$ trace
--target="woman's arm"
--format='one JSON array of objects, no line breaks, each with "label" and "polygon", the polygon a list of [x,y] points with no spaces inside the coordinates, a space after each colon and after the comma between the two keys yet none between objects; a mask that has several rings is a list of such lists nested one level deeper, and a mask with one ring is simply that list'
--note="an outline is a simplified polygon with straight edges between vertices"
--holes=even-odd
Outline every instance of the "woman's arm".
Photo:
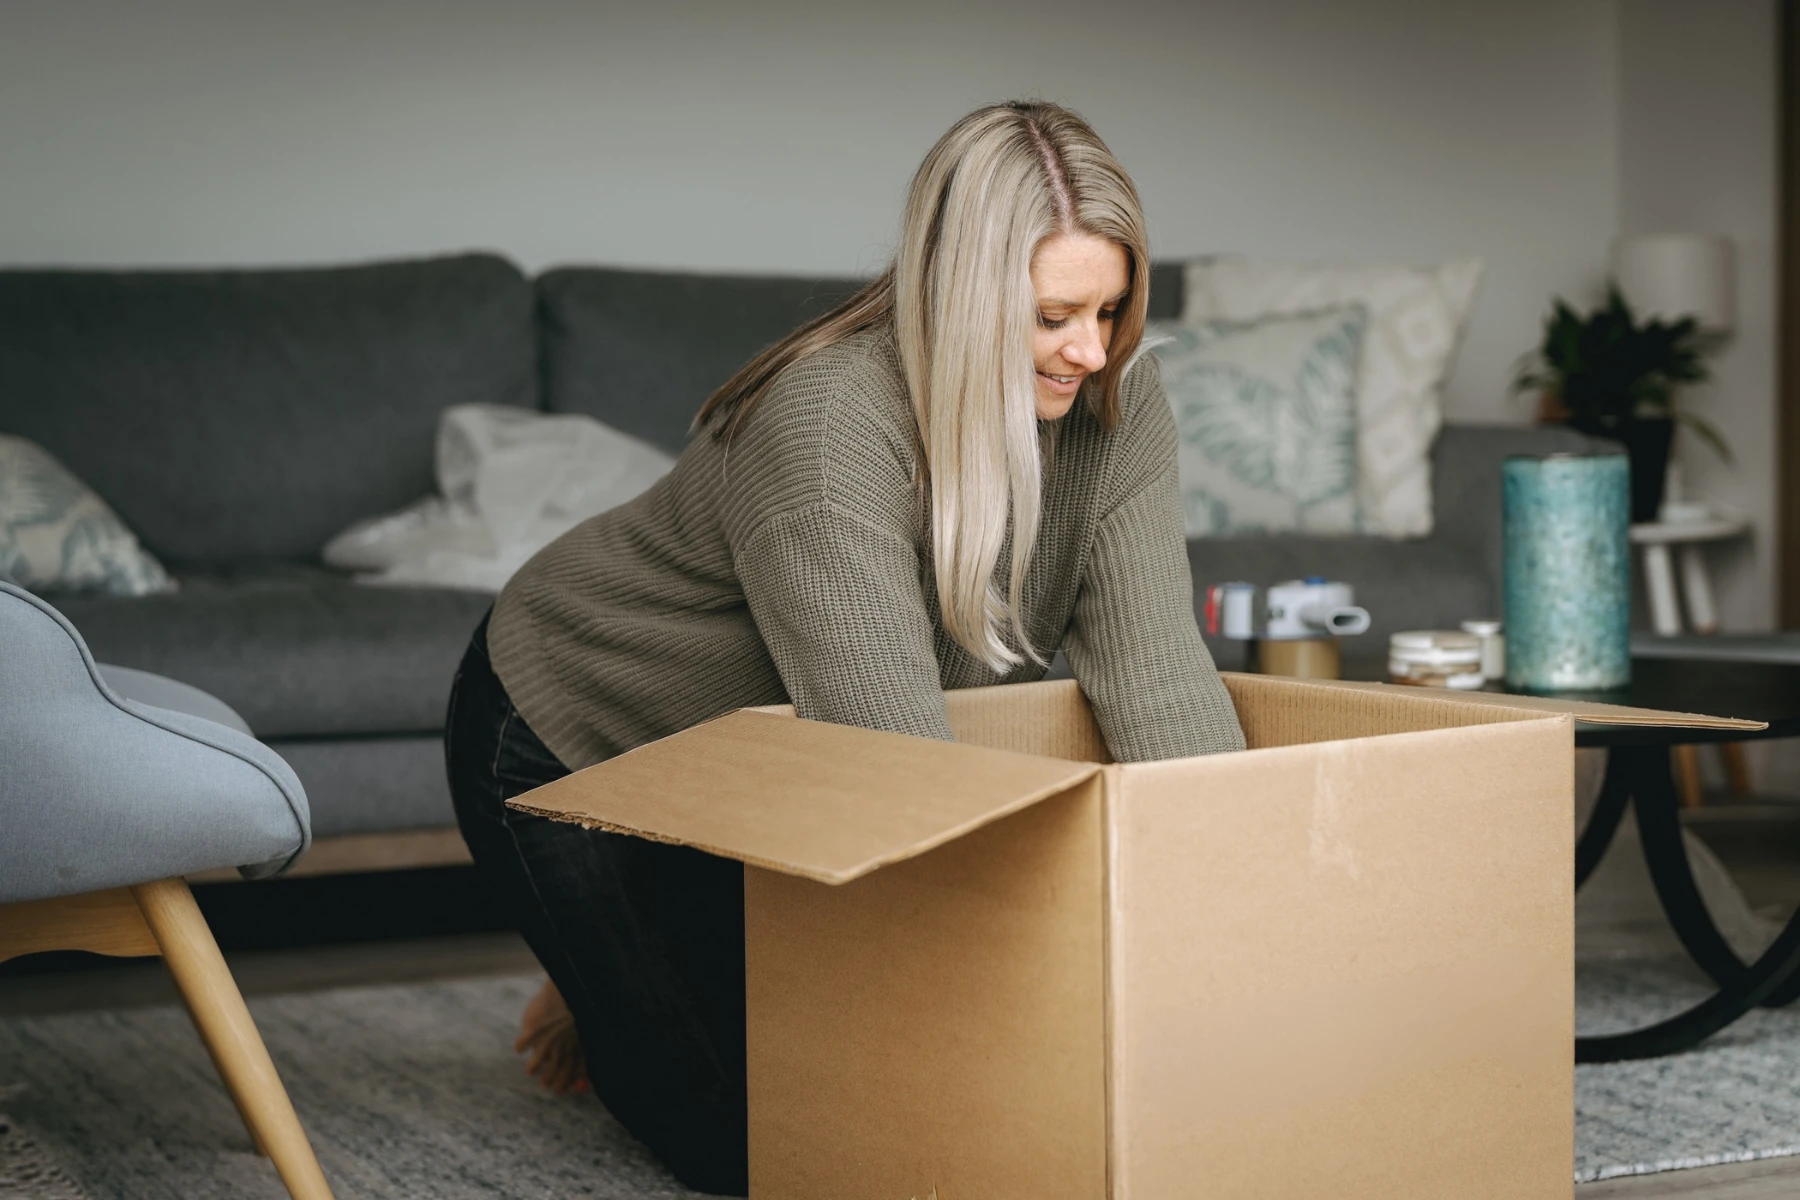
[{"label": "woman's arm", "polygon": [[800,717],[952,741],[916,549],[917,502],[910,458],[911,408],[887,344],[865,335],[819,353],[786,370],[725,454],[728,493],[724,517],[736,575],[759,633]]},{"label": "woman's arm", "polygon": [[1175,428],[1153,360],[1133,373],[1144,377],[1128,418],[1135,427],[1113,435],[1130,439],[1116,476],[1131,488],[1100,519],[1063,648],[1113,755],[1118,761],[1146,761],[1244,749],[1244,739],[1237,716],[1196,625],[1177,471]]},{"label": "woman's arm", "polygon": [[916,549],[908,540],[822,500],[768,518],[746,538],[736,556],[737,571],[754,621],[800,717],[952,741],[931,630],[921,586]]}]

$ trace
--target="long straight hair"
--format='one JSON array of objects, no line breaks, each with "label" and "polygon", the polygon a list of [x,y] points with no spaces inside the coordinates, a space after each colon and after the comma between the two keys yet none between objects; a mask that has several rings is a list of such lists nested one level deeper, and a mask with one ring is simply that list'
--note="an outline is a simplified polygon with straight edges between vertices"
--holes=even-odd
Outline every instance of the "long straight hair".
[{"label": "long straight hair", "polygon": [[[1118,426],[1120,377],[1142,338],[1148,293],[1148,247],[1141,205],[1129,176],[1089,125],[1071,110],[1041,101],[986,106],[959,120],[929,152],[909,186],[895,259],[884,272],[835,309],[804,325],[751,360],[709,398],[694,422],[728,441],[786,368],[861,331],[890,322],[913,408],[922,479],[929,498],[935,575],[943,626],[955,641],[998,673],[1025,661],[1047,662],[1028,640],[1021,616],[1023,584],[1035,548],[1041,516],[1044,444],[1038,423],[1032,341],[1039,314],[1030,274],[1033,253],[1056,234],[1086,234],[1110,240],[1126,251],[1130,293],[1117,312],[1105,368],[1084,383],[1083,400],[1107,431]],[[994,578],[1011,534],[1004,597]]]}]

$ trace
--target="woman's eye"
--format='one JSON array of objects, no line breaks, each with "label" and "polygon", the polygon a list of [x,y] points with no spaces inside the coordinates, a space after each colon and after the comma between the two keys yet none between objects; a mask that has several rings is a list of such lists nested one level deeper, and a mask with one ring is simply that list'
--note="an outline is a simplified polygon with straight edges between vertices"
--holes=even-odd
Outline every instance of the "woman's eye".
[{"label": "woman's eye", "polygon": [[1097,313],[1099,320],[1108,322],[1113,321],[1116,317],[1117,309],[1102,309]]},{"label": "woman's eye", "polygon": [[1052,330],[1061,328],[1067,324],[1067,318],[1052,320],[1039,313],[1038,316],[1038,322],[1043,328]]}]

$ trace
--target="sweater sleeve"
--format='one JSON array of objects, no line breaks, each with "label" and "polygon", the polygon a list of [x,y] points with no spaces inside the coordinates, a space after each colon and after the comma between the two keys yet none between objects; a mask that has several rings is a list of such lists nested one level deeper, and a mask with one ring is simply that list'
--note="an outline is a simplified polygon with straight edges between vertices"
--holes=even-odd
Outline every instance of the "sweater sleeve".
[{"label": "sweater sleeve", "polygon": [[1181,509],[1173,419],[1152,365],[1136,442],[1144,451],[1127,474],[1136,487],[1102,516],[1084,570],[1064,650],[1115,760],[1146,761],[1238,750],[1246,745],[1236,713],[1197,627]]},{"label": "sweater sleeve", "polygon": [[736,568],[752,617],[800,717],[952,741],[915,546],[893,532],[861,520],[823,499],[769,517],[747,537],[736,556]]}]

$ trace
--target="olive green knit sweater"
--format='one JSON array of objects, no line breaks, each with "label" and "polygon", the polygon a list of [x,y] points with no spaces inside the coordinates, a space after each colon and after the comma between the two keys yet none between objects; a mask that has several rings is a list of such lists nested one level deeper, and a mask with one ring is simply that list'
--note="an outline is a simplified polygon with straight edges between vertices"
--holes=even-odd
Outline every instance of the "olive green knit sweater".
[{"label": "olive green knit sweater", "polygon": [[[727,447],[706,435],[694,437],[669,475],[636,500],[584,522],[541,551],[509,582],[497,601],[487,636],[492,663],[521,717],[559,759],[575,770],[742,706],[792,702],[803,717],[950,740],[943,690],[1036,680],[1044,670],[1030,663],[997,675],[952,640],[941,626],[924,509],[914,484],[914,418],[890,332],[870,330],[802,361],[783,373]],[[1082,403],[1063,418],[1046,471],[1039,541],[1023,592],[1024,628],[1042,655],[1062,646],[1114,757],[1125,762],[1242,749],[1240,725],[1195,624],[1177,484],[1175,431],[1156,366],[1146,358],[1123,381],[1121,425],[1107,434]]]}]

